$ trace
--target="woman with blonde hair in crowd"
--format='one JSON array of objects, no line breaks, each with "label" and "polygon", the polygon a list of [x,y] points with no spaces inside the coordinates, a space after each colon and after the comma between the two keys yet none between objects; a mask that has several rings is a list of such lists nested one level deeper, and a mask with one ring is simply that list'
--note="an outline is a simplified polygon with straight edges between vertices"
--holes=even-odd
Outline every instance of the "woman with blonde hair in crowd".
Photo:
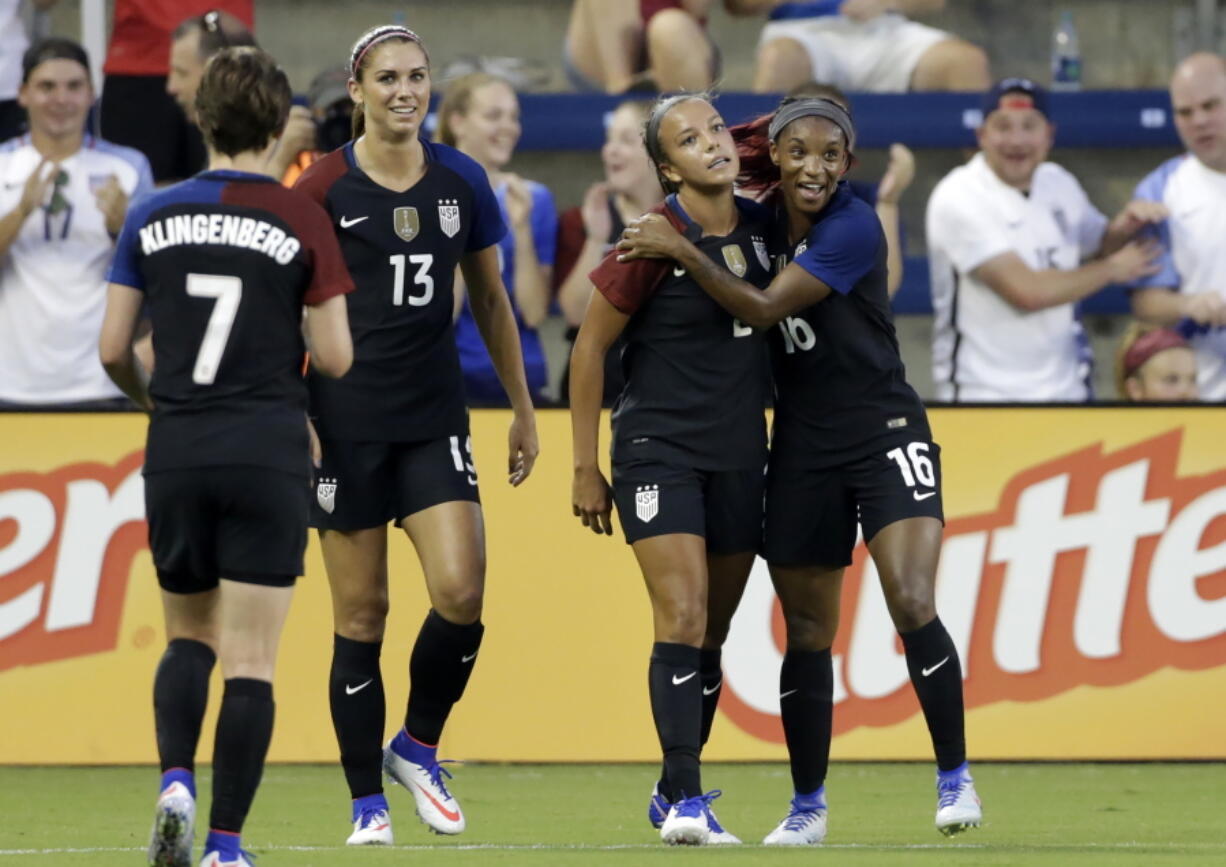
[{"label": "woman with blonde hair in crowd", "polygon": [[[605,178],[589,186],[581,204],[564,212],[560,217],[554,273],[554,291],[567,326],[566,339],[572,348],[590,298],[592,287],[588,275],[609,252],[628,223],[662,201],[664,194],[643,143],[643,128],[652,110],[648,101],[626,100],[609,115],[605,128],[605,142],[601,150]],[[618,339],[606,357],[603,404],[609,407],[624,385],[619,359],[625,341]],[[567,401],[569,392],[569,365],[559,385],[560,400]]]},{"label": "woman with blonde hair in crowd", "polygon": [[1196,355],[1188,342],[1175,328],[1150,327],[1138,322],[1132,322],[1124,333],[1116,354],[1115,379],[1118,399],[1130,402],[1192,402],[1198,400]]},{"label": "woman with blonde hair in crowd", "polygon": [[[536,329],[548,313],[558,220],[552,194],[545,186],[506,171],[522,131],[517,95],[509,82],[487,73],[474,73],[455,80],[446,90],[438,112],[437,140],[471,157],[487,172],[508,232],[498,244],[500,270],[515,314],[530,392],[538,401],[547,382],[546,358]],[[505,405],[506,399],[472,313],[462,282],[456,281],[456,335],[469,405]]]}]

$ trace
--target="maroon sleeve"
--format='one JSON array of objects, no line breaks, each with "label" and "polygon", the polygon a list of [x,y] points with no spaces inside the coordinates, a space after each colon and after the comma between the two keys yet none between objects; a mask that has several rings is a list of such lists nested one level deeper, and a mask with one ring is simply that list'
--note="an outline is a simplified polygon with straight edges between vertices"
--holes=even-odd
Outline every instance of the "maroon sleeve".
[{"label": "maroon sleeve", "polygon": [[553,273],[553,281],[552,290],[555,297],[577,263],[586,240],[586,232],[579,207],[574,207],[562,213],[559,219]]},{"label": "maroon sleeve", "polygon": [[293,189],[306,195],[327,210],[327,194],[332,185],[349,170],[342,148],[328,154],[311,165],[302,173],[294,184]]},{"label": "maroon sleeve", "polygon": [[[643,304],[674,265],[673,260],[659,259],[638,259],[627,262],[617,262],[617,251],[613,249],[589,276],[594,286],[618,311],[632,316]],[[649,213],[663,214],[679,232],[684,232],[685,226],[664,202],[650,209]]]},{"label": "maroon sleeve", "polygon": [[310,306],[318,305],[333,297],[354,291],[355,285],[349,272],[327,213],[320,207],[303,203],[303,224],[304,240],[312,251],[312,272],[311,281],[303,297],[303,304]]}]

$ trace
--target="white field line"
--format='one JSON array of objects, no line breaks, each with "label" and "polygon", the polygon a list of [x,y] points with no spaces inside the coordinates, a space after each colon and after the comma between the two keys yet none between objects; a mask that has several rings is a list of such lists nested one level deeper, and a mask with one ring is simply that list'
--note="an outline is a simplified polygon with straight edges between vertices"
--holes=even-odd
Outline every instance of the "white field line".
[{"label": "white field line", "polygon": [[[1173,849],[1226,850],[1226,843],[1132,842],[1106,843],[1102,842],[1030,844],[1018,845],[955,842],[923,844],[824,843],[819,848],[823,850],[852,850],[885,851],[996,849],[1005,852],[1021,849],[1032,850],[1097,849],[1107,851],[1126,851],[1132,849]],[[660,843],[595,845],[591,844],[492,844],[423,845],[398,845],[387,848],[393,851],[416,851],[442,853],[449,851],[608,851],[664,849]],[[39,856],[65,854],[144,852],[147,847],[85,847],[81,848],[0,849],[0,856]],[[252,847],[253,853],[280,851],[318,852],[349,851],[346,846],[290,846],[272,845]],[[757,844],[744,844],[738,847],[719,847],[720,851],[767,848]]]}]

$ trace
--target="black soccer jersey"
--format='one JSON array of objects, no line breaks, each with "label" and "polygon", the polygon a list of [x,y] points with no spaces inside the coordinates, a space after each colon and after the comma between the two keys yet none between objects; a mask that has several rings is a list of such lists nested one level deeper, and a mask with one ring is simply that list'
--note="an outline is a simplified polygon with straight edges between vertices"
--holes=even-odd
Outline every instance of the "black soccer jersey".
[{"label": "black soccer jersey", "polygon": [[891,439],[931,439],[923,404],[907,382],[892,319],[886,283],[886,242],[877,214],[842,182],[807,234],[787,255],[784,239],[777,267],[782,269],[790,259],[835,290],[822,301],[787,318],[771,331],[770,345],[776,392],[776,409],[772,439],[772,462],[827,466],[862,457]]},{"label": "black soccer jersey", "polygon": [[305,172],[295,186],[323,205],[330,215],[343,253],[357,288],[347,299],[355,353],[352,369],[341,381],[310,375],[311,412],[322,437],[358,441],[418,441],[456,434],[467,426],[463,383],[453,330],[454,274],[462,255],[494,245],[506,231],[485,172],[472,159],[445,145],[423,142],[427,164],[425,173],[408,191],[396,192],[377,184],[356,164],[352,142],[323,158]]},{"label": "black soccer jersey", "polygon": [[259,465],[306,476],[310,467],[306,427],[306,391],[301,373],[305,349],[301,331],[302,308],[353,289],[326,214],[305,196],[286,189],[266,176],[233,171],[208,171],[137,202],[127,215],[108,280],[144,291],[152,323],[155,366],[149,390],[156,406],[149,425],[145,472],[219,465]]},{"label": "black soccer jersey", "polygon": [[[764,466],[766,444],[764,410],[767,383],[766,354],[761,334],[735,320],[671,260],[640,260],[620,264],[612,254],[591,274],[594,285],[618,309],[631,317],[626,327],[622,366],[626,384],[614,405],[612,449],[614,461],[659,460],[705,470],[754,469]],[[701,237],[701,228],[691,221],[674,194],[653,211],[663,214],[713,260],[760,288],[769,283],[770,273],[766,242],[770,214],[758,204],[737,198],[741,221],[730,235]]]}]

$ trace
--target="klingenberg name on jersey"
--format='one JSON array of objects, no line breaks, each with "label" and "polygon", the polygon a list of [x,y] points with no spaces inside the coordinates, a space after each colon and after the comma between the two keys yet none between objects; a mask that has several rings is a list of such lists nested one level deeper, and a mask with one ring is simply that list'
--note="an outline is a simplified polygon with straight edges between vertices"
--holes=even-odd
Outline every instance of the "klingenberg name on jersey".
[{"label": "klingenberg name on jersey", "polygon": [[267,255],[281,265],[288,264],[300,250],[301,244],[298,238],[287,235],[285,231],[265,221],[234,215],[213,213],[209,214],[183,214],[170,216],[150,223],[139,231],[143,254],[148,255],[172,246],[192,244],[205,245],[225,244],[253,250]]}]

